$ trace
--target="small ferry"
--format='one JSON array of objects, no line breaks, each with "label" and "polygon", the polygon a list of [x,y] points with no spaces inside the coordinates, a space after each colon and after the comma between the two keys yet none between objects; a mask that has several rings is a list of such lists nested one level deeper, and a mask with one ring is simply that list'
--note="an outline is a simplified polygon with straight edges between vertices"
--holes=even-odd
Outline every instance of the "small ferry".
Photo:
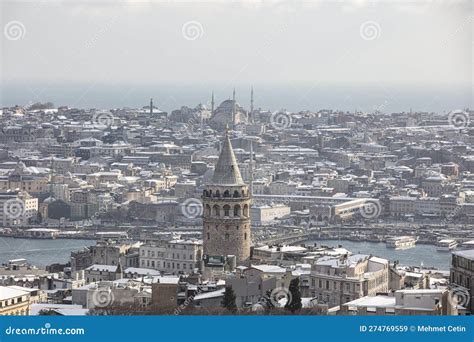
[{"label": "small ferry", "polygon": [[401,249],[405,249],[414,247],[416,243],[416,238],[411,236],[400,236],[398,237],[391,237],[386,240],[386,247],[390,248]]},{"label": "small ferry", "polygon": [[437,242],[437,250],[440,251],[449,251],[454,249],[458,246],[458,242],[456,240],[452,239],[442,239]]},{"label": "small ferry", "polygon": [[474,240],[468,240],[470,241],[466,241],[461,244],[461,248],[464,249],[474,249]]}]

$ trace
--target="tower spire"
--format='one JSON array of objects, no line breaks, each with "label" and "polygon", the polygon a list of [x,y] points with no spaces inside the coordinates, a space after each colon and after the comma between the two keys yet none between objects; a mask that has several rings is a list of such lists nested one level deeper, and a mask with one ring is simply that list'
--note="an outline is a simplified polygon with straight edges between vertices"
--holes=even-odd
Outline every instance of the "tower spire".
[{"label": "tower spire", "polygon": [[150,115],[154,114],[153,113],[153,98],[150,98]]},{"label": "tower spire", "polygon": [[219,185],[244,185],[244,184],[233,149],[230,140],[229,129],[230,128],[226,127],[222,146],[217,164],[216,164],[212,180],[212,184]]}]

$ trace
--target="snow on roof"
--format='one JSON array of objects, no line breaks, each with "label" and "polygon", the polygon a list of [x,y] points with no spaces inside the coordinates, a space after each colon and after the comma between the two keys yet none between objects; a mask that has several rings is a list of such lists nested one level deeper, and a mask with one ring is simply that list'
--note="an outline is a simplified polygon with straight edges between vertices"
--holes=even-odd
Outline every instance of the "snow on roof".
[{"label": "snow on roof", "polygon": [[17,289],[18,288],[13,288],[4,286],[0,286],[0,300],[5,300],[29,294],[29,291]]},{"label": "snow on roof", "polygon": [[263,246],[255,248],[255,250],[266,251],[278,252],[276,251],[284,252],[303,252],[307,250],[307,248],[300,246],[292,246],[288,245],[277,247],[279,246],[270,246],[267,245]]},{"label": "snow on roof", "polygon": [[285,273],[286,271],[286,269],[278,266],[272,265],[251,265],[251,268],[253,268],[265,273]]},{"label": "snow on roof", "polygon": [[31,304],[30,315],[35,316],[39,315],[41,310],[49,310],[54,311],[64,316],[82,316],[86,315],[89,310],[84,308],[80,305],[64,304],[52,304],[48,303],[44,304]]},{"label": "snow on roof", "polygon": [[362,307],[395,307],[396,299],[396,298],[392,296],[382,295],[379,295],[375,296],[368,296],[362,297],[352,301],[343,304],[344,306],[357,307],[361,306]]},{"label": "snow on roof", "polygon": [[116,272],[117,268],[117,266],[113,265],[107,265],[95,264],[86,268],[86,270],[98,271],[115,272]]},{"label": "snow on roof", "polygon": [[[335,267],[351,267],[356,265],[361,261],[368,259],[371,256],[367,255],[361,254],[356,254],[354,255],[349,256],[346,258],[334,257],[330,256],[326,256],[322,257],[318,260],[316,262],[317,265],[321,265]],[[380,259],[383,260],[385,259]]]},{"label": "snow on roof", "polygon": [[129,267],[124,270],[124,273],[130,273],[134,274],[136,273],[140,275],[157,275],[159,276],[161,274],[160,271],[154,270],[155,269],[139,268]]},{"label": "snow on roof", "polygon": [[194,301],[205,299],[215,298],[223,296],[225,291],[225,288],[223,288],[216,291],[209,292],[200,294],[195,296],[194,299]]},{"label": "snow on roof", "polygon": [[451,253],[454,255],[459,256],[470,260],[474,260],[474,250],[463,250],[459,251],[455,251]]},{"label": "snow on roof", "polygon": [[381,258],[373,256],[370,259],[370,261],[383,264],[388,264],[389,261],[386,259]]}]

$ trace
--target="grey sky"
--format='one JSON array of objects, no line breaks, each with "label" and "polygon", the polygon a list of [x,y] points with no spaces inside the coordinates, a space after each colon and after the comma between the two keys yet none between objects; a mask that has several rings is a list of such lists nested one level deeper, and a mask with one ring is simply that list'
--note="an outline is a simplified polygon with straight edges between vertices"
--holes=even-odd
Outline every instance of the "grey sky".
[{"label": "grey sky", "polygon": [[[385,82],[403,84],[470,85],[472,77],[472,14],[471,1],[319,1],[296,3],[278,1],[264,2],[250,1],[234,3],[220,2],[169,3],[154,1],[79,1],[2,1],[2,82],[46,81],[51,82],[136,82],[151,83],[171,81],[194,83],[202,81],[239,83],[315,81],[353,83]],[[6,24],[18,20],[24,27],[24,36],[13,41],[5,31]],[[183,24],[192,22],[189,33],[183,34]],[[368,22],[367,32],[361,32],[361,25]]]}]

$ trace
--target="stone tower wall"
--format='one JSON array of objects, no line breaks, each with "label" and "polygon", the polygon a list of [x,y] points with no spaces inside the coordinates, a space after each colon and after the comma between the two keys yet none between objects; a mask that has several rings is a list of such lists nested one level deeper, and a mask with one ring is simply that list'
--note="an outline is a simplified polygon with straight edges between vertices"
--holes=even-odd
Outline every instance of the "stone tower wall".
[{"label": "stone tower wall", "polygon": [[239,264],[248,260],[250,256],[251,233],[250,224],[250,209],[251,199],[247,185],[237,186],[216,186],[208,185],[204,191],[203,196],[203,246],[204,254],[215,256],[235,255]]}]

